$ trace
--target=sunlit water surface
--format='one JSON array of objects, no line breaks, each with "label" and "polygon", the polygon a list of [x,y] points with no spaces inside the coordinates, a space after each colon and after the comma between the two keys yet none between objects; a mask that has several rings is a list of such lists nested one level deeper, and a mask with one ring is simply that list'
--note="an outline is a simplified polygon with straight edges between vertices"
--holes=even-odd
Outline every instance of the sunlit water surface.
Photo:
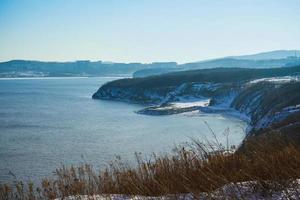
[{"label": "sunlit water surface", "polygon": [[57,78],[55,79],[40,79],[0,80],[0,182],[9,182],[15,180],[13,174],[19,179],[36,181],[43,177],[50,176],[57,167],[64,165],[79,164],[85,162],[91,163],[96,168],[103,168],[117,155],[130,162],[134,159],[134,152],[141,152],[145,155],[149,155],[153,152],[160,153],[169,152],[177,144],[188,141],[193,137],[202,140],[213,139],[209,129],[205,123],[205,120],[216,133],[220,141],[225,143],[225,137],[223,133],[226,128],[230,128],[229,141],[233,144],[239,144],[243,138],[246,124],[240,120],[219,115],[190,113],[167,116],[148,116],[134,113],[143,107],[139,105],[110,101],[94,100],[90,97],[104,83],[112,80],[115,78]]}]

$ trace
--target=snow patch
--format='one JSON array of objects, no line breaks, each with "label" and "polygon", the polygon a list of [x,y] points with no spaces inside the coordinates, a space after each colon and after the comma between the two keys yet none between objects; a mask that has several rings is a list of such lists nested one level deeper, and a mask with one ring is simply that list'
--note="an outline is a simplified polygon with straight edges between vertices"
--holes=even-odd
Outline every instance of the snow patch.
[{"label": "snow patch", "polygon": [[250,84],[254,84],[260,82],[265,81],[277,83],[287,83],[293,81],[300,81],[300,76],[285,76],[281,77],[276,77],[266,78],[256,79],[249,82]]},{"label": "snow patch", "polygon": [[170,103],[171,106],[177,108],[182,108],[197,107],[195,106],[200,107],[205,107],[209,105],[210,101],[210,99],[206,99],[200,100],[195,99],[195,100],[190,101],[186,100],[188,101],[182,101]]},{"label": "snow patch", "polygon": [[[262,200],[267,199],[271,200],[294,199],[299,199],[300,193],[300,178],[294,182],[290,186],[284,189],[276,191],[271,192],[267,194],[260,192],[256,187],[260,185],[255,181],[249,181],[245,182],[231,183],[227,184],[220,188],[210,193],[205,193],[205,192],[194,195],[192,193],[172,195],[172,194],[169,195],[152,197],[148,196],[132,196],[119,194],[101,195],[89,195],[91,196],[86,195],[70,196],[63,199],[70,200],[105,200],[109,199],[112,200],[168,200],[173,199],[186,200],[201,199],[205,200],[214,199],[218,200],[229,199],[237,199],[258,200]],[[59,198],[55,199],[59,200]]]},{"label": "snow patch", "polygon": [[272,124],[280,121],[283,120],[289,116],[291,114],[300,111],[300,105],[296,105],[294,106],[290,106],[283,109],[279,112],[273,113],[268,114],[262,118],[262,119],[258,121],[254,128],[256,130],[263,128],[265,128],[271,125]]}]

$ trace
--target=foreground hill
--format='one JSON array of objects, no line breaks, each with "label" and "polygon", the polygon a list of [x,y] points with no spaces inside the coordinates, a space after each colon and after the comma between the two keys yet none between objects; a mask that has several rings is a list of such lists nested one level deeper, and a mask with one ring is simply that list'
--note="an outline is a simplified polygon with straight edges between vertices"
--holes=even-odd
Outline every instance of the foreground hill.
[{"label": "foreground hill", "polygon": [[157,155],[157,154],[144,158],[139,154],[135,154],[137,159],[134,165],[128,165],[119,158],[107,165],[106,169],[98,170],[86,163],[77,167],[73,166],[68,167],[64,166],[55,170],[54,175],[44,179],[36,186],[31,183],[25,183],[17,180],[10,184],[0,184],[0,199],[11,200],[19,199],[24,200],[64,199],[69,200],[104,200],[108,199],[115,200],[176,200],[192,200],[196,199],[207,200],[241,199],[258,200],[268,199],[272,200],[291,199],[299,199],[300,193],[300,147],[288,141],[283,143],[284,137],[272,135],[267,137],[263,136],[247,140],[241,151],[234,151],[229,146],[225,147],[215,142],[205,144],[195,141],[191,143],[187,143],[183,146],[178,146],[170,153]]},{"label": "foreground hill", "polygon": [[[237,111],[247,117],[250,121],[251,132],[270,127],[276,123],[277,125],[292,114],[300,112],[300,66],[295,67],[290,67],[271,69],[254,69],[232,68],[223,68],[196,70],[172,73],[158,76],[154,76],[143,78],[124,79],[113,81],[102,86],[92,97],[98,99],[116,100],[151,105],[151,106],[139,112],[145,114],[170,114],[195,110],[199,110],[203,112],[228,112]],[[172,106],[175,102],[187,102],[194,99],[199,100],[209,100],[208,106],[204,105],[179,108]],[[296,123],[288,125],[292,126],[297,125],[298,119]]]}]

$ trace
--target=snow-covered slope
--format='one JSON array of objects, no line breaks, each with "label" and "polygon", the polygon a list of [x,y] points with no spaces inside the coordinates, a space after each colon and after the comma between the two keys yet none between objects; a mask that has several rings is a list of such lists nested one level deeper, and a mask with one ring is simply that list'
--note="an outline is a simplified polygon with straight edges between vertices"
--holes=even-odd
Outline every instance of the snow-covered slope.
[{"label": "snow-covered slope", "polygon": [[[126,79],[113,82],[103,86],[92,96],[94,98],[124,101],[151,105],[138,113],[159,115],[164,114],[174,114],[196,110],[204,112],[236,112],[236,116],[242,116],[250,119],[250,130],[257,130],[269,127],[273,124],[282,121],[292,113],[299,112],[300,98],[300,66],[292,68],[264,70],[234,69],[218,69],[197,71],[193,71],[186,73],[140,79]],[[209,101],[209,103],[203,103],[203,101]]]}]

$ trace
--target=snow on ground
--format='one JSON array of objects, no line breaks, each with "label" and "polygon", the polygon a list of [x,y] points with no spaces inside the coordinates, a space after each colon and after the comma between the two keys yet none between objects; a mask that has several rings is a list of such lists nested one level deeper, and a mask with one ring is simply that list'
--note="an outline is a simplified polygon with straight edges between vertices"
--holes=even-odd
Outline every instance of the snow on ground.
[{"label": "snow on ground", "polygon": [[257,123],[253,128],[257,130],[263,128],[264,128],[272,124],[273,123],[279,122],[279,121],[283,120],[293,113],[298,112],[300,111],[300,105],[296,105],[294,106],[290,106],[285,108],[278,112],[270,114],[265,116],[260,120]]},{"label": "snow on ground", "polygon": [[294,200],[300,199],[300,179],[298,179],[289,187],[288,187],[284,190],[280,190],[271,192],[267,194],[263,192],[258,192],[259,189],[255,189],[257,185],[258,184],[254,181],[242,182],[234,184],[232,183],[228,184],[217,190],[212,193],[213,200],[214,199],[235,199],[256,200],[262,200],[266,199],[271,200],[279,200],[296,199]]},{"label": "snow on ground", "polygon": [[192,100],[182,101],[170,103],[172,107],[179,108],[183,108],[196,107],[194,106],[201,107],[205,107],[209,105],[210,101],[210,99],[206,99],[198,100],[200,99],[196,99]]},{"label": "snow on ground", "polygon": [[187,117],[192,117],[199,116],[199,110],[195,110],[193,111],[181,113],[179,114],[182,115],[183,115]]},{"label": "snow on ground", "polygon": [[278,77],[264,78],[258,79],[251,81],[250,80],[250,84],[252,84],[264,81],[272,82],[285,83],[293,81],[300,81],[300,77],[298,76],[284,76],[282,77]]},{"label": "snow on ground", "polygon": [[205,107],[209,106],[210,100],[211,99],[207,99],[191,98],[180,98],[179,101],[172,102],[165,104],[167,105],[160,106],[154,109],[157,110],[171,110],[182,109],[196,107]]},{"label": "snow on ground", "polygon": [[[185,200],[192,200],[193,198],[193,196],[191,194],[181,195],[176,196],[172,195],[172,197],[166,196],[155,197],[137,196],[132,196],[117,194],[119,195],[113,194],[115,195],[95,195],[91,196],[85,195],[71,196],[63,199],[68,200],[168,200],[172,199]],[[60,200],[58,197],[56,200]]]},{"label": "snow on ground", "polygon": [[185,200],[200,199],[205,200],[214,199],[219,200],[224,199],[228,200],[233,199],[256,200],[262,200],[266,199],[271,200],[285,200],[289,199],[294,200],[300,199],[300,178],[289,187],[284,190],[280,190],[273,192],[267,194],[262,192],[258,192],[258,188],[256,190],[257,182],[253,181],[243,182],[232,184],[234,183],[229,183],[222,187],[209,194],[205,193],[201,193],[196,196],[190,194],[185,194],[171,195],[155,197],[136,196],[120,195],[122,194],[114,195],[100,195],[86,196],[88,195],[71,196],[64,199],[69,200],[108,200],[106,199],[115,200],[165,200],[174,199]]}]

